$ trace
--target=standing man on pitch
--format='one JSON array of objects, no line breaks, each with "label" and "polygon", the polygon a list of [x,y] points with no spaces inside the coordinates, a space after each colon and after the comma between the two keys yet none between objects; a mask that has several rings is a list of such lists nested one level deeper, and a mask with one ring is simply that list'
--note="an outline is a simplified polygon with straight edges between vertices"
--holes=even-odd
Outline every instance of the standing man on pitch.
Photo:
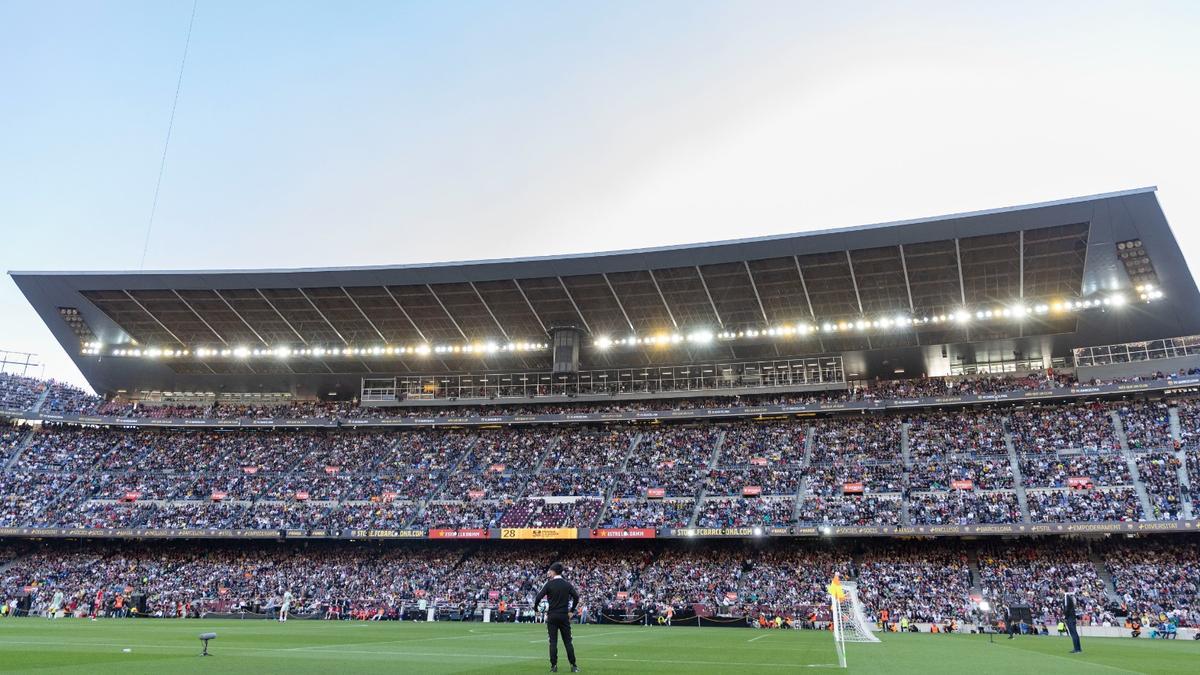
[{"label": "standing man on pitch", "polygon": [[562,578],[563,565],[559,562],[554,562],[546,572],[549,579],[534,600],[535,607],[544,598],[548,599],[548,609],[546,613],[546,623],[549,641],[549,655],[551,666],[551,672],[557,672],[558,648],[558,634],[561,632],[568,659],[571,665],[571,672],[579,672],[574,652],[571,634],[570,616],[579,604],[579,595],[572,585]]},{"label": "standing man on pitch", "polygon": [[1066,626],[1068,632],[1071,637],[1073,645],[1073,649],[1071,653],[1081,653],[1081,648],[1079,634],[1077,630],[1077,619],[1074,586],[1064,589],[1063,609]]},{"label": "standing man on pitch", "polygon": [[290,590],[285,590],[283,596],[278,618],[279,622],[287,622],[288,614],[293,598],[293,596]]}]

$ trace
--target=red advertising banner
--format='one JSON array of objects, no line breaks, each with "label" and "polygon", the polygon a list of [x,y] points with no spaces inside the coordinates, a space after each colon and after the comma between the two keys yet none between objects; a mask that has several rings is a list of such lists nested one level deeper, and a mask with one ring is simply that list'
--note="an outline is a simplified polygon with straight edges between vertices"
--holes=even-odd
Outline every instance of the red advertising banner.
[{"label": "red advertising banner", "polygon": [[593,538],[656,538],[656,530],[653,528],[630,528],[624,529],[606,528],[604,529],[594,529],[591,533]]},{"label": "red advertising banner", "polygon": [[246,474],[252,474],[250,475],[256,474],[258,470],[258,466],[245,466],[242,471]]},{"label": "red advertising banner", "polygon": [[625,591],[620,591],[616,593],[616,599],[620,601],[625,601],[628,597],[628,593]]},{"label": "red advertising banner", "polygon": [[295,499],[299,501],[304,501],[309,499],[309,493],[306,491],[297,491],[295,494]]},{"label": "red advertising banner", "polygon": [[762,493],[762,487],[755,485],[747,485],[742,488],[742,492],[743,496],[760,496]]},{"label": "red advertising banner", "polygon": [[329,465],[331,466],[324,466],[324,470],[326,473],[331,475],[336,474],[340,471],[340,466],[335,466]]},{"label": "red advertising banner", "polygon": [[496,473],[503,473],[506,468],[506,464],[494,464],[489,467],[489,471]]},{"label": "red advertising banner", "polygon": [[649,499],[660,499],[665,497],[665,488],[648,488],[646,491],[646,497]]},{"label": "red advertising banner", "polygon": [[676,464],[676,460],[667,460],[659,463],[659,468],[673,468]]},{"label": "red advertising banner", "polygon": [[385,502],[390,502],[395,500],[397,496],[397,492],[393,491],[384,491],[381,496],[381,500]]},{"label": "red advertising banner", "polygon": [[973,490],[974,485],[972,480],[967,480],[952,480],[951,485],[952,489],[959,490]]},{"label": "red advertising banner", "polygon": [[1086,476],[1072,476],[1067,478],[1067,484],[1069,488],[1076,489],[1086,489],[1091,488],[1093,484],[1091,478]]},{"label": "red advertising banner", "polygon": [[432,539],[436,538],[457,539],[479,539],[488,538],[490,532],[486,529],[462,529],[458,530],[446,529],[430,529],[428,532],[428,538]]},{"label": "red advertising banner", "polygon": [[851,482],[843,484],[843,493],[855,493],[860,494],[864,492],[864,484],[861,482]]},{"label": "red advertising banner", "polygon": [[141,496],[140,492],[133,491],[129,491],[124,494],[122,501],[131,502],[137,501]]},{"label": "red advertising banner", "polygon": [[227,493],[222,491],[213,491],[211,494],[211,500],[217,502],[221,501],[227,497]]},{"label": "red advertising banner", "polygon": [[498,600],[500,596],[499,591],[495,590],[491,590],[488,594],[489,600]]},{"label": "red advertising banner", "polygon": [[733,601],[737,601],[737,592],[727,591],[725,594],[727,600]]},{"label": "red advertising banner", "polygon": [[470,500],[478,500],[483,499],[486,493],[484,490],[468,490],[468,496]]},{"label": "red advertising banner", "polygon": [[768,462],[767,458],[763,457],[754,457],[750,459],[750,464],[756,466],[767,466]]}]

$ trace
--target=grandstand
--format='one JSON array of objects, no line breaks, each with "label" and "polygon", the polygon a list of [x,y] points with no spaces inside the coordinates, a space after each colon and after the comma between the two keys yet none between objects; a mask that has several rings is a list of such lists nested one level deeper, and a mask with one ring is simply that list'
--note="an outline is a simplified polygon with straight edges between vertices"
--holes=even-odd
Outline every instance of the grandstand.
[{"label": "grandstand", "polygon": [[326,618],[439,618],[527,621],[540,572],[551,559],[563,560],[580,584],[593,621],[642,622],[672,606],[681,622],[750,625],[776,615],[804,628],[830,621],[825,586],[834,573],[856,581],[868,614],[923,627],[988,623],[979,602],[1029,605],[1038,624],[1055,625],[1058,582],[1079,586],[1085,625],[1104,635],[1170,618],[1185,634],[1200,623],[1199,571],[1200,433],[1200,297],[1152,188],[1049,203],[810,234],[593,255],[384,268],[123,273],[11,272],[12,277],[98,394],[24,374],[0,373],[0,534],[4,545],[0,592],[22,612],[39,611],[55,587],[80,595],[72,609],[87,615],[95,589],[122,587],[135,611],[152,616],[265,616],[284,583],[297,595],[298,614]]}]

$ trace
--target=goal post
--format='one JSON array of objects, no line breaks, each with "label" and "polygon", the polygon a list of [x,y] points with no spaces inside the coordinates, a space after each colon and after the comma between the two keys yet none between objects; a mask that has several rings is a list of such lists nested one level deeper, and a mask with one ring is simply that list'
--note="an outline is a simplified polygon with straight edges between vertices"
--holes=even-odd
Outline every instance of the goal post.
[{"label": "goal post", "polygon": [[829,586],[833,632],[839,667],[846,668],[845,643],[849,642],[870,643],[879,643],[879,639],[875,634],[858,597],[856,583],[842,582],[837,577]]}]

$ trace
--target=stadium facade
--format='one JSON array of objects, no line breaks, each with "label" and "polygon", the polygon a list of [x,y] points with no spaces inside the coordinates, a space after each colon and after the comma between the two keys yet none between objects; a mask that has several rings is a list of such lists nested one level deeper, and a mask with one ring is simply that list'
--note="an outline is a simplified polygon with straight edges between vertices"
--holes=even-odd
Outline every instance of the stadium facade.
[{"label": "stadium facade", "polygon": [[359,398],[367,382],[367,403],[420,405],[424,398],[483,401],[510,397],[642,397],[667,389],[675,396],[706,389],[826,389],[851,380],[1008,371],[1074,364],[1073,350],[1199,334],[1200,294],[1151,187],[1039,204],[885,224],[715,243],[569,256],[390,267],[239,271],[151,272],[11,272],[15,282],[96,391],[136,398],[156,392],[285,392],[297,398]]},{"label": "stadium facade", "polygon": [[[602,254],[417,266],[314,270],[109,273],[12,272],[12,277],[106,403],[78,403],[48,387],[22,404],[0,402],[0,413],[14,419],[103,428],[82,435],[102,445],[138,444],[155,467],[103,474],[71,509],[104,512],[108,525],[47,507],[42,516],[10,519],[0,535],[41,537],[404,538],[584,538],[997,535],[1192,531],[1196,526],[1189,482],[1190,394],[1200,388],[1200,295],[1151,188],[1018,207],[798,235]],[[1086,471],[1127,463],[1093,517],[1061,517],[1060,507],[1030,498],[1022,484],[1022,463],[1046,450],[1008,414],[1050,404],[1047,415],[1075,415],[1091,402],[1111,407],[1086,412],[1087,435],[1065,427],[1054,455],[1109,453]],[[65,433],[31,434],[14,443],[6,467],[78,485],[116,460],[99,455],[69,470],[55,458],[80,440]],[[411,460],[410,494],[389,486],[397,471],[361,448],[349,453],[330,437],[402,432],[421,437],[369,437],[375,443],[444,446],[441,458]],[[977,478],[913,480],[923,460],[946,464],[954,477],[1000,466],[1012,476],[974,499],[1005,504],[992,518],[966,513],[963,491],[990,488]],[[1156,493],[1136,471],[1142,449],[1167,453],[1182,469],[1180,485]],[[673,516],[611,521],[622,499],[659,514],[662,498],[677,500]],[[185,448],[223,442],[237,446],[221,462],[220,476]],[[919,491],[965,513],[954,518],[912,516]],[[404,511],[381,522],[344,516],[367,504],[396,502]],[[447,525],[434,515],[458,503],[493,512]],[[192,510],[170,518],[111,506],[123,502]],[[293,513],[311,499],[339,513],[322,521]],[[187,523],[202,508],[223,512],[219,525]],[[1119,407],[1134,400],[1166,402],[1160,411]],[[1137,427],[1151,422],[1158,430],[1143,447]],[[550,527],[521,510],[558,513]],[[1101,485],[1100,477],[1083,474],[1071,488]],[[275,443],[288,461],[256,454]],[[570,489],[536,487],[547,476],[569,485]],[[597,451],[605,461],[593,462],[569,444]],[[231,503],[245,504],[246,513],[224,514]],[[1033,483],[1030,488],[1062,491],[1064,485]],[[957,424],[966,440],[946,440]]]}]

